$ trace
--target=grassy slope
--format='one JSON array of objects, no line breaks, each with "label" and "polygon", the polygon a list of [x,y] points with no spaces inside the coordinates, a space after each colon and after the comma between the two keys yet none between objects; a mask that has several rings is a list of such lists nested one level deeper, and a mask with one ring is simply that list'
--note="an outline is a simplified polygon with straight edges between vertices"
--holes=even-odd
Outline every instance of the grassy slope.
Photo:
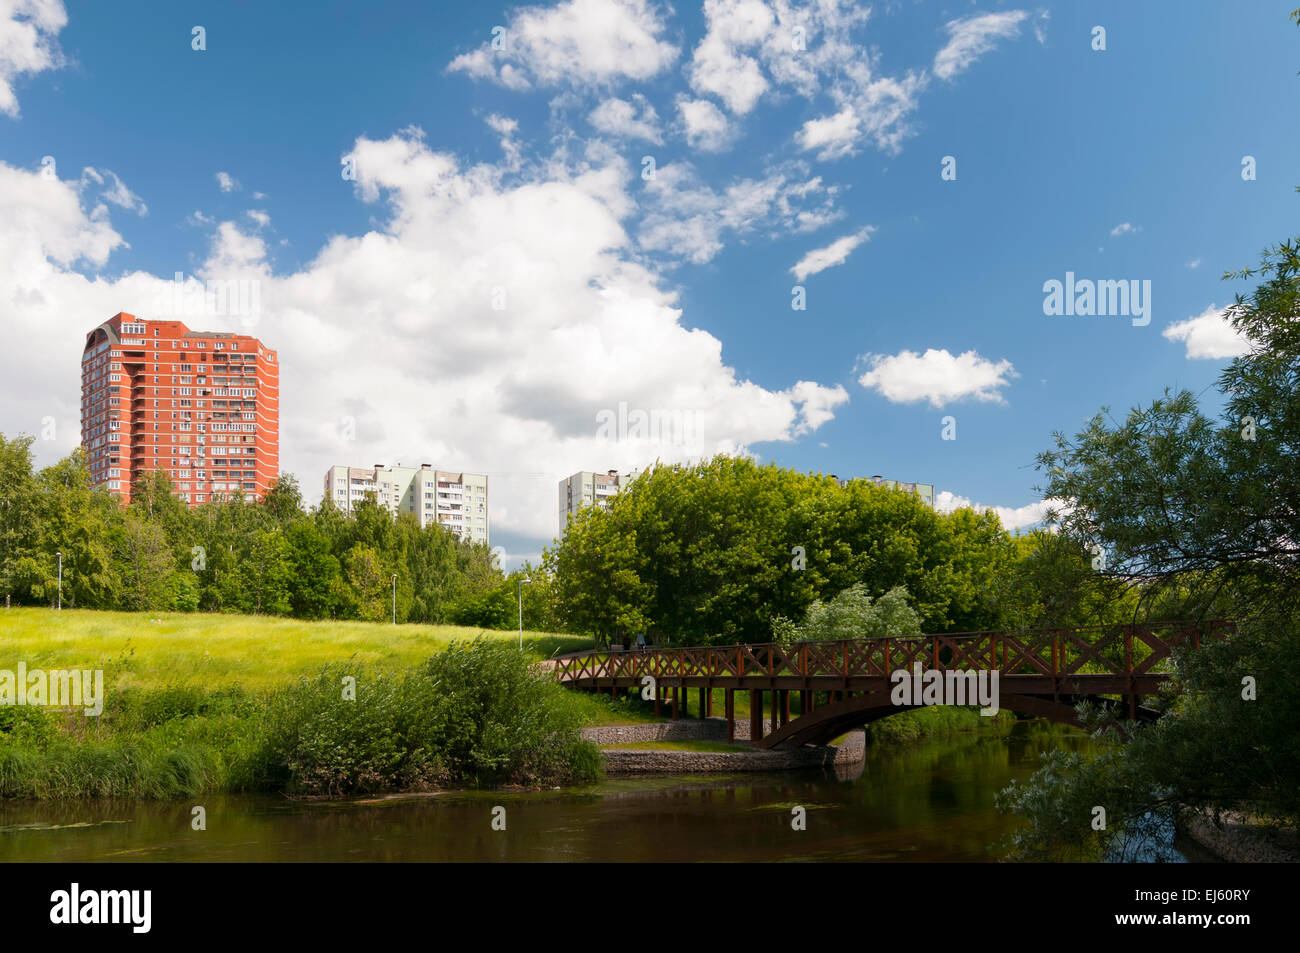
[{"label": "grassy slope", "polygon": [[[297,676],[316,674],[326,663],[354,661],[383,669],[398,670],[413,666],[457,640],[471,640],[481,634],[490,639],[515,640],[518,633],[486,631],[468,627],[328,621],[312,622],[278,617],[207,614],[110,612],[87,610],[52,611],[44,608],[0,609],[0,669],[15,670],[19,661],[32,668],[104,669],[105,690],[191,684],[213,689],[236,683],[251,691],[279,687]],[[590,647],[589,638],[525,631],[524,650],[538,657]]]}]

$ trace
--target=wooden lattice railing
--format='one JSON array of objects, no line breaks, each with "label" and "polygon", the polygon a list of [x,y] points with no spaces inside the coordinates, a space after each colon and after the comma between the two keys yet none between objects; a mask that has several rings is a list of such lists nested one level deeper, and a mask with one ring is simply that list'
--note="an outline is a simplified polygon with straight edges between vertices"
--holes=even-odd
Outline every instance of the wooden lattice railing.
[{"label": "wooden lattice railing", "polygon": [[554,661],[555,676],[564,684],[596,679],[735,677],[889,676],[896,669],[911,669],[918,661],[924,668],[966,670],[997,670],[1003,675],[1042,675],[1058,677],[1087,674],[1134,676],[1166,672],[1175,648],[1225,636],[1235,626],[1224,619],[1198,623],[1171,622],[1010,631],[986,631],[921,635],[898,638],[750,644],[617,651],[605,649],[558,656]]}]

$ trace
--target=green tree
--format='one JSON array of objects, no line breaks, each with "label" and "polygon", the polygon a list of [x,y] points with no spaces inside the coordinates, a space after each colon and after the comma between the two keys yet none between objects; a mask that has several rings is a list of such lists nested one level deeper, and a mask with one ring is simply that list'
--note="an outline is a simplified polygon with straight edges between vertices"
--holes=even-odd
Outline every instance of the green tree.
[{"label": "green tree", "polygon": [[292,613],[299,618],[318,619],[331,616],[336,609],[336,592],[342,581],[339,561],[330,553],[328,537],[312,522],[304,520],[293,524],[286,531],[286,538],[289,545],[288,557],[291,569],[289,584],[289,600]]},{"label": "green tree", "polygon": [[[1071,504],[1060,516],[1062,535],[1104,548],[1109,573],[1145,579],[1147,604],[1163,593],[1200,612],[1226,607],[1238,621],[1238,632],[1224,643],[1181,654],[1173,679],[1176,699],[1168,714],[1124,744],[1112,743],[1097,760],[1075,762],[1058,753],[1026,784],[1006,791],[1003,806],[1024,814],[1030,822],[1012,845],[1021,856],[1040,857],[1092,852],[1132,852],[1146,840],[1153,823],[1166,822],[1172,805],[1219,810],[1238,807],[1295,828],[1300,818],[1300,625],[1295,621],[1300,588],[1300,502],[1295,476],[1300,470],[1300,305],[1300,246],[1289,241],[1266,251],[1261,267],[1230,274],[1226,278],[1263,277],[1257,289],[1228,310],[1233,326],[1249,340],[1249,352],[1230,363],[1218,382],[1227,404],[1218,424],[1200,411],[1191,393],[1167,395],[1113,423],[1099,415],[1072,440],[1057,434],[1055,449],[1041,456],[1050,494]],[[1106,832],[1092,832],[1062,805],[1114,804]],[[1248,677],[1269,688],[1253,701],[1242,687]]]},{"label": "green tree", "polygon": [[874,601],[865,583],[856,583],[826,602],[816,599],[808,609],[803,624],[793,624],[780,617],[773,626],[774,637],[783,642],[874,638],[895,638],[920,633],[921,618],[910,604],[907,591],[902,587],[894,587]]},{"label": "green tree", "polygon": [[117,552],[118,560],[123,572],[123,587],[122,598],[124,607],[135,611],[156,609],[166,605],[169,593],[168,580],[175,566],[174,559],[161,528],[131,512],[125,518],[118,535]]},{"label": "green tree", "polygon": [[359,617],[367,621],[381,621],[389,616],[389,589],[390,577],[385,571],[380,553],[374,548],[357,543],[349,552],[346,561],[347,580],[355,596]]}]

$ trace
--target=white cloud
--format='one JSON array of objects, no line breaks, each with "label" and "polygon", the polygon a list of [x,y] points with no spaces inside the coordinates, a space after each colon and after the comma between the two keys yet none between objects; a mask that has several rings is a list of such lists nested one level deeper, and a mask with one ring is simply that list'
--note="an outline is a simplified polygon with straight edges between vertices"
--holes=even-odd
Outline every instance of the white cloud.
[{"label": "white cloud", "polygon": [[826,269],[843,263],[852,251],[867,240],[875,230],[874,226],[867,226],[857,232],[841,237],[827,246],[810,251],[790,270],[800,282],[810,275],[818,273]]},{"label": "white cloud", "polygon": [[798,419],[793,430],[794,435],[798,436],[817,429],[823,424],[833,419],[835,408],[849,400],[848,392],[839,384],[831,388],[809,381],[799,381],[792,387],[781,393],[799,407]]},{"label": "white cloud", "polygon": [[1183,321],[1172,323],[1162,331],[1162,336],[1172,341],[1184,341],[1187,359],[1217,359],[1238,357],[1247,354],[1250,349],[1249,340],[1234,328],[1223,310],[1211,304],[1204,312]]},{"label": "white cloud", "polygon": [[819,150],[818,159],[825,161],[854,154],[854,147],[861,134],[861,127],[857,115],[851,106],[847,106],[837,114],[805,122],[796,137],[796,141],[802,151]]},{"label": "white cloud", "polygon": [[933,65],[934,75],[943,80],[949,80],[970,67],[979,57],[992,50],[999,40],[1018,36],[1021,24],[1029,15],[1026,11],[1016,10],[996,13],[976,14],[949,21],[946,26],[949,36],[947,44],[936,54]]},{"label": "white cloud", "polygon": [[18,118],[20,111],[14,83],[17,78],[61,67],[65,61],[57,43],[57,35],[67,23],[68,18],[61,0],[0,0],[0,112],[12,118]]},{"label": "white cloud", "polygon": [[732,113],[742,115],[752,110],[769,85],[758,60],[751,52],[769,38],[775,25],[775,17],[764,0],[705,0],[704,13],[708,26],[706,34],[694,50],[690,67],[691,86],[698,93],[710,93],[720,98]]},{"label": "white cloud", "polygon": [[270,215],[263,210],[257,210],[248,210],[246,214],[259,228],[268,226],[270,223]]},{"label": "white cloud", "polygon": [[228,193],[241,189],[240,183],[230,175],[222,170],[214,174],[220,189],[224,193]]},{"label": "white cloud", "polygon": [[[611,467],[627,470],[725,452],[744,453],[751,443],[794,440],[819,428],[848,397],[843,388],[803,380],[772,390],[744,379],[723,362],[721,340],[691,326],[671,288],[641,262],[621,220],[643,183],[624,161],[548,163],[515,176],[498,164],[464,166],[454,155],[432,151],[414,129],[385,140],[356,140],[357,196],[377,205],[370,230],[331,237],[300,269],[274,275],[264,241],[232,220],[216,224],[199,278],[259,278],[263,313],[252,331],[278,351],[281,374],[281,470],[296,474],[311,499],[328,465],[421,461],[490,474],[494,543],[506,535],[520,552],[535,552],[557,532],[554,498],[556,481],[575,470]],[[39,432],[43,416],[56,417],[58,440],[37,442],[41,463],[70,451],[78,440],[79,384],[66,347],[116,311],[147,313],[171,280],[148,274],[84,275],[73,264],[101,269],[124,243],[108,220],[108,206],[83,207],[77,185],[0,164],[0,297],[25,348],[0,351],[0,369],[14,398],[0,406],[0,433]],[[596,414],[620,406],[693,415],[695,430],[608,439],[599,433]],[[780,220],[790,192],[817,190],[803,179],[788,178],[751,208],[737,195],[721,193],[727,227]],[[243,330],[238,317],[186,317],[195,328]]]},{"label": "white cloud", "polygon": [[[967,497],[957,495],[945,490],[937,493],[935,500],[935,510],[944,513],[950,513],[958,509],[969,508],[979,511],[992,511],[998,516],[1004,528],[1010,530],[1031,526],[1042,521],[1051,504],[1046,500],[1018,507],[988,506],[973,501]],[[1055,508],[1060,511],[1059,503]]]},{"label": "white cloud", "polygon": [[706,152],[721,152],[729,145],[733,136],[729,121],[724,113],[709,100],[695,99],[682,95],[677,98],[676,105],[688,144],[693,148]]},{"label": "white cloud", "polygon": [[983,402],[1005,402],[1000,391],[1018,376],[1009,360],[994,362],[982,357],[973,350],[954,356],[945,349],[927,349],[923,355],[906,349],[896,355],[863,355],[869,368],[858,380],[863,387],[875,390],[893,403],[910,403],[925,400],[938,409],[950,402],[973,399]]},{"label": "white cloud", "polygon": [[147,206],[140,197],[129,189],[123,181],[112,170],[87,167],[83,169],[80,186],[84,187],[92,183],[105,187],[99,194],[104,200],[141,216],[147,215]]},{"label": "white cloud", "polygon": [[1112,237],[1121,237],[1126,235],[1135,234],[1142,231],[1141,226],[1135,226],[1128,222],[1124,222],[1111,229],[1110,233]]},{"label": "white cloud", "polygon": [[1046,9],[1041,9],[1033,24],[1033,29],[1036,41],[1041,45],[1045,45],[1046,41],[1046,30],[1047,24],[1050,19],[1050,11]]},{"label": "white cloud", "polygon": [[776,97],[791,91],[811,101],[822,95],[829,96],[836,112],[806,122],[797,137],[802,149],[820,149],[822,159],[852,155],[858,142],[866,139],[885,152],[897,152],[903,139],[913,132],[907,121],[928,78],[923,70],[898,76],[880,76],[871,46],[853,33],[870,18],[870,8],[845,0],[821,0],[814,4],[799,5],[789,0],[705,0],[706,33],[692,52],[688,78],[695,93],[715,95],[736,117],[749,113],[766,96]]},{"label": "white cloud", "polygon": [[700,181],[689,164],[677,163],[659,167],[645,186],[643,206],[645,210],[637,236],[640,247],[698,263],[709,262],[722,248],[728,234],[743,237],[758,233],[769,237],[812,231],[840,218],[843,213],[834,206],[839,187],[823,185],[820,177],[807,177],[808,171],[804,163],[794,162],[766,172],[761,178],[737,180],[719,192]]},{"label": "white cloud", "polygon": [[662,135],[658,127],[658,117],[655,109],[643,95],[635,94],[632,102],[618,98],[606,99],[595,108],[588,117],[593,127],[607,134],[624,138],[645,140],[657,144],[662,143]]},{"label": "white cloud", "polygon": [[1194,270],[1198,268],[1203,261],[1199,258],[1195,258],[1186,262],[1184,267],[1190,270]]},{"label": "white cloud", "polygon": [[528,89],[535,84],[543,86],[607,84],[628,79],[647,80],[667,68],[677,58],[679,50],[661,37],[666,27],[657,10],[646,0],[570,0],[553,7],[525,7],[512,12],[497,41],[504,49],[493,49],[492,42],[454,58],[446,70],[463,72],[476,79],[489,79],[516,90]]}]

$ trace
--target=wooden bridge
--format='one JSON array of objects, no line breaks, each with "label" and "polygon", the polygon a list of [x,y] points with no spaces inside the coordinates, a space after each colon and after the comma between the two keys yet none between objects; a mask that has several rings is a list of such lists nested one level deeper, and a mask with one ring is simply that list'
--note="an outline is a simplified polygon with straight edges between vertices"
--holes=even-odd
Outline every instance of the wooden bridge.
[{"label": "wooden bridge", "polygon": [[[654,679],[656,716],[667,701],[674,719],[684,712],[688,690],[699,690],[699,717],[713,716],[713,689],[723,689],[729,741],[735,738],[735,691],[749,691],[750,738],[763,748],[825,744],[850,729],[916,706],[893,705],[891,676],[900,669],[912,674],[915,665],[942,672],[998,672],[998,707],[1077,726],[1076,704],[1083,699],[1123,701],[1128,719],[1153,720],[1159,713],[1142,705],[1142,698],[1156,694],[1169,676],[1174,650],[1225,636],[1235,627],[1229,621],[1135,624],[1020,631],[984,631],[895,638],[628,650],[598,650],[559,656],[553,661],[557,679],[569,687],[612,693],[643,687],[646,675]],[[791,692],[798,692],[798,716],[791,718]],[[764,724],[765,695],[771,724]]]}]

